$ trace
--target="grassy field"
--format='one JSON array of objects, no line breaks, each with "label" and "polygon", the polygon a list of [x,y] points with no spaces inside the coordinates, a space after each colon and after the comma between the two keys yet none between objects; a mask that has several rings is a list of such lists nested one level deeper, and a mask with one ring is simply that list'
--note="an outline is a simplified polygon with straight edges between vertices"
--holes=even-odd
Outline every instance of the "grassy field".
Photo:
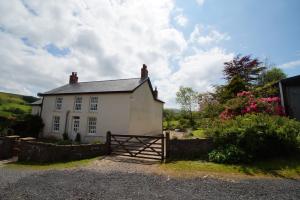
[{"label": "grassy field", "polygon": [[175,174],[183,174],[186,176],[193,176],[198,173],[202,175],[205,174],[213,174],[217,176],[231,176],[261,177],[259,176],[268,177],[293,178],[300,178],[300,158],[287,158],[285,159],[278,159],[265,161],[261,161],[251,164],[238,165],[234,165],[218,164],[210,162],[198,160],[192,161],[172,161],[161,166],[165,170],[169,171]]},{"label": "grassy field", "polygon": [[95,157],[97,158],[85,159],[77,161],[64,162],[56,163],[47,163],[43,164],[28,162],[17,162],[9,163],[4,165],[5,168],[20,170],[54,170],[74,168],[86,166],[90,164],[92,162],[98,159],[100,159],[99,157]]},{"label": "grassy field", "polygon": [[0,116],[3,117],[16,117],[16,116],[25,114],[30,113],[31,109],[31,106],[27,104],[30,103],[33,101],[37,100],[36,98],[28,96],[25,96],[7,93],[0,92]]}]

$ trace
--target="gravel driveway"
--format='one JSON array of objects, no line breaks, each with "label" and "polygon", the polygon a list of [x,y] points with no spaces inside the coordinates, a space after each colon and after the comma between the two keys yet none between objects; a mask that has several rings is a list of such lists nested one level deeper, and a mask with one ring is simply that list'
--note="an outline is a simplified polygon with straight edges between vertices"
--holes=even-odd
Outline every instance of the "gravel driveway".
[{"label": "gravel driveway", "polygon": [[275,179],[260,179],[238,180],[227,181],[209,178],[199,178],[187,179],[170,177],[159,173],[157,168],[157,164],[149,163],[129,163],[121,162],[117,159],[105,158],[105,159],[93,162],[90,166],[76,169],[45,171],[23,171],[4,168],[0,167],[0,199],[111,199],[115,200],[120,199],[300,199],[300,180]]}]

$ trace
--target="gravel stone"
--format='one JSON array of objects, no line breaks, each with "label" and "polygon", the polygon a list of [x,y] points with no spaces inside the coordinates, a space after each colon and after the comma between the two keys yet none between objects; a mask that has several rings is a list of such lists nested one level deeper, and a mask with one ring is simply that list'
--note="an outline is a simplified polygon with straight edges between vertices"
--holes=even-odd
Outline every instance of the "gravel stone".
[{"label": "gravel stone", "polygon": [[59,199],[63,200],[68,199],[110,199],[114,200],[119,199],[221,199],[300,199],[300,180],[278,179],[240,179],[233,181],[229,181],[210,178],[176,178],[157,173],[157,164],[142,164],[138,162],[122,162],[116,159],[106,158],[95,162],[89,166],[75,169],[43,171],[14,170],[0,167],[0,199]]}]

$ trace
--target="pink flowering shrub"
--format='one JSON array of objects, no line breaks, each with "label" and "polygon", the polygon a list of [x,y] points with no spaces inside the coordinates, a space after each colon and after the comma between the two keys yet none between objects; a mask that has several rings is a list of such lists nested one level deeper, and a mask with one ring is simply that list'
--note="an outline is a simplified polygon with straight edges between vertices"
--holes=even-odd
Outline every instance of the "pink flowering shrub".
[{"label": "pink flowering shrub", "polygon": [[244,91],[237,94],[237,97],[228,101],[225,110],[220,114],[220,118],[224,120],[227,120],[233,118],[234,116],[241,115],[249,113],[263,113],[271,115],[277,115],[281,116],[285,115],[284,110],[280,103],[281,101],[279,97],[257,98],[249,91]]}]

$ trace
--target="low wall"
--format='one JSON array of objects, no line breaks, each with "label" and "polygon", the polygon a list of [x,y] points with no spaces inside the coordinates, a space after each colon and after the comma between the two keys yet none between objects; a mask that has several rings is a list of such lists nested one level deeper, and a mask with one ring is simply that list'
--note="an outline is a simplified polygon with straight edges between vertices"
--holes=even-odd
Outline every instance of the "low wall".
[{"label": "low wall", "polygon": [[212,149],[213,151],[213,141],[210,139],[185,139],[181,140],[169,140],[167,146],[168,144],[167,154],[169,158],[186,158],[186,159],[198,157],[207,155]]},{"label": "low wall", "polygon": [[62,162],[66,161],[83,159],[90,158],[107,154],[107,144],[92,144],[70,145],[60,145],[31,141],[20,141],[20,152],[18,158],[19,161],[28,161],[44,163],[57,162]]},{"label": "low wall", "polygon": [[4,137],[0,137],[0,160],[3,159],[5,159],[13,157],[14,153],[14,147],[15,147],[17,142],[19,138],[19,136],[8,136]]}]

